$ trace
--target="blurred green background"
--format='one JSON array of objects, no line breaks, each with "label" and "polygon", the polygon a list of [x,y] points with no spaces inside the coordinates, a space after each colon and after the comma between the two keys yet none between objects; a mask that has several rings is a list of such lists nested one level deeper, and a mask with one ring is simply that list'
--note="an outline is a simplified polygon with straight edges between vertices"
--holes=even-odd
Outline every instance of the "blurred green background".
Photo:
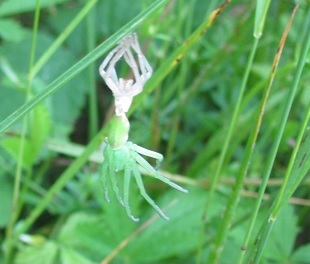
[{"label": "blurred green background", "polygon": [[[273,61],[279,49],[279,44],[296,4],[293,0],[263,1],[268,7],[263,34],[258,41],[253,35],[256,18],[263,22],[259,3],[252,1],[152,0],[2,0],[0,4],[0,181],[0,221],[0,263],[67,263],[249,263],[253,259],[259,263],[310,263],[309,129],[302,130],[303,124],[309,124],[310,81],[309,56],[306,43],[309,38],[309,1],[302,1],[291,25],[264,111],[259,108],[269,83]],[[190,191],[188,195],[181,194],[150,177],[143,177],[147,191],[171,219],[167,222],[157,217],[155,211],[142,198],[136,185],[131,185],[130,201],[134,215],[141,217],[139,223],[132,222],[114,197],[110,205],[105,202],[98,171],[102,160],[100,145],[106,135],[107,122],[113,113],[113,96],[98,73],[98,67],[107,54],[123,37],[132,32],[137,32],[143,51],[155,73],[146,86],[143,94],[135,97],[129,118],[131,125],[129,140],[141,146],[162,153],[165,157],[160,172]],[[253,153],[248,158],[246,146],[258,121],[257,117],[259,113],[264,115]],[[281,205],[271,232],[264,232],[278,200]],[[117,68],[120,76],[129,76],[128,67],[120,63]],[[292,154],[300,136],[303,140],[295,158]],[[241,250],[246,234],[250,234],[247,250]],[[302,76],[296,77],[296,70],[304,59]],[[247,157],[249,165],[244,176],[241,165]],[[253,232],[248,231],[251,216],[255,221]],[[262,203],[257,197],[260,190],[265,195]],[[272,169],[271,174],[266,176],[265,170],[270,165]],[[257,235],[264,242],[257,247]],[[274,163],[270,155],[275,150],[276,155]],[[283,134],[279,133],[281,124],[285,125]],[[255,206],[259,209],[257,216],[253,216]],[[283,114],[286,109],[289,113],[287,121]],[[298,83],[291,94],[296,78]],[[35,23],[35,14],[40,16]],[[228,207],[232,212],[225,214]],[[275,142],[280,138],[279,147]],[[288,200],[293,193],[295,198]]]}]

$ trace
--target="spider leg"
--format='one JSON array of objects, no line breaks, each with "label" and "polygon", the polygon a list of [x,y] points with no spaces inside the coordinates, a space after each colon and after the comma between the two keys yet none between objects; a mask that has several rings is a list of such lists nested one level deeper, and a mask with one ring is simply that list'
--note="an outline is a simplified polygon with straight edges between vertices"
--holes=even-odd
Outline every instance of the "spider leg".
[{"label": "spider leg", "polygon": [[116,55],[112,56],[110,62],[109,61],[108,66],[106,72],[107,75],[110,76],[112,70],[115,69],[115,65],[120,59],[124,54],[124,53],[127,49],[126,47],[120,46],[118,48],[119,50],[114,54]]},{"label": "spider leg", "polygon": [[[112,188],[119,202],[123,207],[124,205],[124,203],[119,190],[116,178],[116,174],[114,168],[111,167],[113,166],[108,166],[108,171],[112,186]],[[109,165],[113,164],[111,153],[107,152],[108,153],[107,158]],[[113,151],[111,148],[109,151]],[[109,147],[111,146],[106,146]]]},{"label": "spider leg", "polygon": [[117,61],[119,60],[125,50],[130,48],[131,44],[132,46],[133,39],[131,35],[127,36],[126,36],[120,44],[112,50],[104,60],[100,66],[99,69],[100,74],[101,72],[105,73],[105,71],[104,70],[109,63],[112,59],[112,58],[116,53],[115,57],[118,58]]},{"label": "spider leg", "polygon": [[182,192],[186,193],[189,192],[185,189],[174,183],[156,171],[146,160],[134,151],[131,151],[131,153],[137,162],[150,173],[156,177],[156,178],[169,185],[175,189]]},{"label": "spider leg", "polygon": [[108,169],[108,165],[106,161],[107,160],[104,160],[102,165],[101,167],[100,176],[102,183],[103,188],[104,190],[104,194],[106,202],[110,203],[111,202],[108,196],[108,188],[107,181]]},{"label": "spider leg", "polygon": [[124,54],[124,58],[132,70],[135,78],[135,82],[133,86],[131,87],[130,91],[129,91],[126,93],[132,97],[133,97],[142,92],[143,88],[143,84],[144,84],[141,78],[138,66],[136,61],[130,49],[128,49]]},{"label": "spider leg", "polygon": [[134,74],[136,81],[140,83],[141,81],[141,79],[139,69],[136,61],[130,49],[129,49],[124,53],[124,57],[126,61],[131,68]]},{"label": "spider leg", "polygon": [[116,95],[120,94],[119,86],[120,86],[115,69],[115,65],[120,59],[124,54],[127,48],[120,45],[119,46],[112,50],[100,66],[99,69],[100,74],[105,81],[108,87],[112,90],[113,94],[117,94]]},{"label": "spider leg", "polygon": [[151,76],[153,72],[152,68],[147,60],[143,54],[140,47],[138,40],[137,34],[135,32],[133,35],[133,41],[132,46],[133,48],[136,52],[138,56],[139,63],[141,72],[142,73],[141,78],[143,83],[145,83]]},{"label": "spider leg", "polygon": [[135,180],[139,188],[141,194],[147,201],[158,213],[163,219],[168,220],[170,220],[169,219],[156,204],[147,193],[143,184],[142,178],[140,172],[136,163],[133,163],[133,165],[132,169]]},{"label": "spider leg", "polygon": [[99,68],[99,72],[102,77],[103,79],[106,72],[105,70],[104,70],[110,61],[111,59],[114,55],[119,49],[119,47],[114,48],[112,51],[109,52],[109,53],[105,59],[104,59]]},{"label": "spider leg", "polygon": [[125,168],[124,183],[124,206],[126,210],[128,217],[135,222],[138,222],[139,220],[139,218],[135,218],[132,214],[130,207],[129,200],[130,181],[131,177],[131,170],[128,164]]},{"label": "spider leg", "polygon": [[108,65],[106,72],[106,73],[109,77],[111,75],[111,71],[114,70],[115,72],[115,65],[120,59],[124,54],[125,52],[129,50],[131,45],[132,45],[133,40],[131,35],[127,36],[126,36],[122,42],[113,50],[112,51],[113,54],[110,56],[109,57],[110,53],[108,56],[104,61],[105,63],[106,59],[108,61],[103,65],[105,66],[99,69],[101,69],[105,68],[106,65]]},{"label": "spider leg", "polygon": [[138,56],[138,57],[142,73],[141,79],[142,79],[144,83],[152,76],[153,71],[149,63],[143,54],[139,55]]},{"label": "spider leg", "polygon": [[115,83],[116,83],[119,88],[119,82],[115,68],[114,68],[111,70],[110,77],[114,82]]},{"label": "spider leg", "polygon": [[139,146],[130,142],[127,143],[132,143],[129,146],[130,148],[134,150],[140,154],[153,158],[156,160],[156,165],[155,169],[158,169],[163,160],[163,155],[154,151],[149,150],[145,148]]}]

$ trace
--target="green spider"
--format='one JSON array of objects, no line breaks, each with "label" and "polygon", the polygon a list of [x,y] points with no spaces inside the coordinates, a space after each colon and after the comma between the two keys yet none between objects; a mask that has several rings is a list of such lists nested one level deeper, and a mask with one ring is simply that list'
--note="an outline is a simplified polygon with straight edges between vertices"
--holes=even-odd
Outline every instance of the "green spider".
[{"label": "green spider", "polygon": [[[165,221],[169,219],[146,192],[138,165],[142,167],[152,175],[179,191],[187,193],[187,191],[163,176],[156,170],[164,158],[161,154],[141,147],[133,143],[128,141],[128,137],[130,126],[126,114],[130,107],[133,97],[141,92],[145,83],[152,75],[152,69],[148,62],[141,51],[136,34],[128,36],[114,49],[110,52],[99,68],[100,73],[107,85],[112,91],[115,98],[115,114],[110,122],[110,127],[108,136],[105,140],[106,145],[103,153],[104,159],[101,170],[101,177],[104,189],[106,202],[110,202],[108,195],[108,186],[107,181],[110,180],[114,192],[119,202],[125,207],[127,215],[134,221],[140,221],[132,215],[129,203],[129,198],[130,182],[133,175],[141,194],[146,200],[158,213]],[[129,79],[118,78],[115,69],[115,64],[123,57],[132,70],[136,81]],[[117,183],[116,176],[117,172],[123,172],[124,177],[123,198]],[[156,169],[151,166],[141,155],[156,159]],[[138,65],[131,50],[132,49],[137,54],[138,60]]]},{"label": "green spider", "polygon": [[[107,144],[104,150],[104,159],[101,172],[102,174],[102,180],[105,192],[105,198],[107,202],[111,202],[108,196],[107,180],[110,179],[113,190],[115,193],[118,200],[125,208],[128,216],[134,221],[139,221],[139,219],[134,217],[131,212],[129,202],[129,197],[130,181],[133,176],[142,195],[151,206],[157,211],[160,216],[166,220],[170,220],[150,197],[147,193],[144,186],[141,174],[139,170],[138,164],[155,177],[179,191],[187,193],[187,190],[184,189],[163,176],[144,159],[141,155],[142,155],[156,159],[156,167],[158,168],[164,157],[159,153],[143,148],[131,142],[127,141],[130,126],[127,118],[116,116],[114,116],[110,122],[110,127],[109,136],[104,140]],[[116,179],[116,173],[120,171],[124,171],[124,190],[123,188],[124,197],[122,198]]]}]

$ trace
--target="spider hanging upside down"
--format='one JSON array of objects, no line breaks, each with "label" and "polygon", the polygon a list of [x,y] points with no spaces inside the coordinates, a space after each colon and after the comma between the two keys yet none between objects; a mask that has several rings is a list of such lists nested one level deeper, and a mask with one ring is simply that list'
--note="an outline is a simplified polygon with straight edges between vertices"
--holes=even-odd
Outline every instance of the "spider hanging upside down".
[{"label": "spider hanging upside down", "polygon": [[[115,98],[115,114],[110,122],[110,127],[108,136],[105,140],[106,144],[103,155],[104,159],[101,170],[101,177],[104,188],[106,201],[110,202],[108,195],[108,185],[107,181],[109,178],[113,190],[119,202],[125,207],[127,215],[134,221],[140,221],[132,215],[129,203],[129,193],[131,176],[133,176],[137,184],[141,194],[147,201],[158,213],[164,220],[170,220],[150,197],[146,192],[138,165],[142,166],[147,172],[181,192],[187,193],[187,191],[163,176],[156,170],[164,158],[161,154],[141,147],[128,141],[128,137],[130,126],[129,122],[126,116],[132,102],[133,97],[142,92],[144,84],[152,76],[152,69],[141,50],[135,33],[126,37],[116,48],[111,51],[100,66],[99,71],[107,85],[112,91]],[[135,80],[129,79],[118,78],[115,69],[115,64],[123,57],[133,72]],[[124,171],[124,181],[123,198],[117,183],[116,173]],[[141,155],[156,159],[156,169],[151,166]],[[135,59],[131,49],[138,55],[138,65]]]}]

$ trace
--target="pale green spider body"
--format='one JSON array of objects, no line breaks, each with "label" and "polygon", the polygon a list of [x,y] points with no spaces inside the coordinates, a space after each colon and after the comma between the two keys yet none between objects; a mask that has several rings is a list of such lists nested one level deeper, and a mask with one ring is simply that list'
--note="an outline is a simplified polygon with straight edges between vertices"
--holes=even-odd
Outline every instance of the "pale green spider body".
[{"label": "pale green spider body", "polygon": [[[142,195],[153,208],[158,212],[160,216],[166,220],[170,220],[155,203],[146,192],[143,183],[141,174],[139,170],[138,164],[155,177],[181,192],[188,192],[184,189],[163,176],[144,159],[141,155],[143,155],[154,158],[158,168],[164,157],[159,153],[146,149],[127,141],[129,129],[129,123],[126,117],[114,116],[111,121],[109,135],[106,139],[107,144],[104,150],[104,159],[102,167],[102,181],[105,191],[105,199],[109,202],[107,183],[108,177],[111,182],[113,190],[118,200],[125,208],[128,216],[134,221],[139,221],[139,219],[134,217],[131,212],[129,202],[129,197],[130,181],[132,177],[134,178]],[[116,180],[116,173],[123,171],[124,181],[123,198],[122,196]]]},{"label": "pale green spider body", "polygon": [[[101,170],[101,177],[105,192],[105,199],[109,202],[107,181],[110,181],[113,190],[118,200],[125,208],[128,216],[134,221],[140,220],[132,216],[129,201],[129,194],[131,178],[135,179],[141,194],[147,201],[159,214],[163,218],[167,220],[169,219],[155,203],[146,192],[139,169],[139,165],[145,169],[150,174],[179,191],[187,193],[187,191],[160,174],[157,170],[164,157],[161,154],[141,147],[128,141],[128,137],[130,125],[126,115],[131,105],[134,96],[142,92],[144,84],[152,76],[152,69],[149,63],[143,54],[139,45],[136,33],[126,36],[120,44],[110,52],[99,67],[99,72],[114,95],[115,101],[115,114],[110,122],[110,127],[108,136],[105,140],[106,144],[103,155],[104,159]],[[134,79],[130,79],[118,78],[115,68],[116,63],[123,58],[132,70]],[[119,173],[123,174],[124,179],[123,194],[123,198],[117,183],[116,174]],[[141,155],[156,159],[156,169],[151,166]]]}]

